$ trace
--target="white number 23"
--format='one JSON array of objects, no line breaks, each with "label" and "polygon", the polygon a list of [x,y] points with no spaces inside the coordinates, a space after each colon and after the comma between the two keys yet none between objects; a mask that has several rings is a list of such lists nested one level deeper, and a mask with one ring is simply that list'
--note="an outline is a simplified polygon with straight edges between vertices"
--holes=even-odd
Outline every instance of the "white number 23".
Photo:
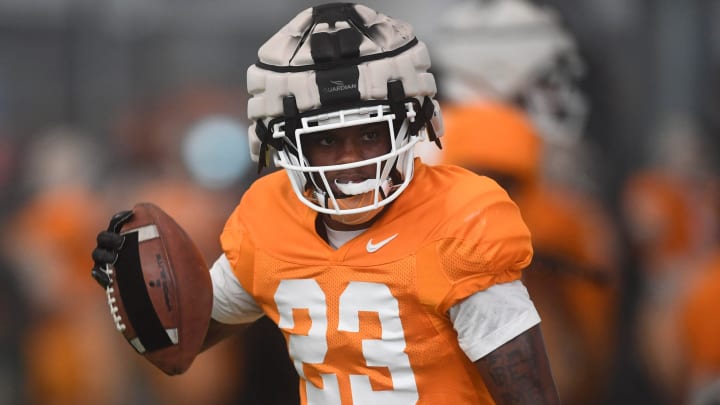
[{"label": "white number 23", "polygon": [[[338,331],[359,332],[359,311],[370,311],[378,313],[382,331],[382,339],[365,339],[362,343],[362,352],[368,366],[385,367],[390,371],[394,390],[373,391],[368,375],[350,375],[350,382],[353,404],[413,404],[417,402],[418,396],[415,378],[410,367],[408,356],[404,351],[406,345],[397,300],[391,293],[389,288],[384,284],[365,282],[350,282],[340,296],[339,303],[339,318]],[[317,387],[305,378],[302,364],[323,364],[328,350],[327,328],[328,328],[326,296],[316,280],[312,279],[281,280],[274,297],[280,316],[279,325],[280,329],[294,329],[293,309],[307,309],[312,324],[306,335],[291,334],[288,343],[289,353],[301,378],[305,381],[308,404],[341,405],[337,375],[331,374],[322,374],[323,388]]]}]

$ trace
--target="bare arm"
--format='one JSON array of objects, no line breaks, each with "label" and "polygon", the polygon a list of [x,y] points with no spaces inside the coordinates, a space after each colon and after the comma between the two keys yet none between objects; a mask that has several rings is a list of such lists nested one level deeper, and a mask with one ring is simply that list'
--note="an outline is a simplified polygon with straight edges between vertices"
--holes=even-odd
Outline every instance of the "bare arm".
[{"label": "bare arm", "polygon": [[474,362],[476,367],[482,376],[489,391],[496,403],[501,404],[559,404],[560,402],[557,390],[552,376],[539,325],[536,325],[482,358]]},{"label": "bare arm", "polygon": [[249,323],[237,324],[227,324],[219,322],[211,318],[207,333],[201,350],[204,351],[228,337],[241,333],[248,327]]}]

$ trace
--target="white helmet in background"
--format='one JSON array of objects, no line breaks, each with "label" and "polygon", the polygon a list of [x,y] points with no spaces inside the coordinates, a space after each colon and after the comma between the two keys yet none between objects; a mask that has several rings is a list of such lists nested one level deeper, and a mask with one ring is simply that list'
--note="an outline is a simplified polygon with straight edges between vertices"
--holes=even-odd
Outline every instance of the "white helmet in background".
[{"label": "white helmet in background", "polygon": [[470,102],[488,98],[505,100],[516,104],[526,111],[544,138],[552,143],[565,143],[577,140],[583,133],[587,117],[588,107],[586,99],[578,87],[578,82],[584,75],[584,65],[578,53],[576,44],[571,34],[561,26],[558,16],[552,9],[533,4],[525,0],[468,0],[453,7],[442,16],[436,39],[438,43],[434,48],[434,57],[440,73],[440,86],[443,97],[452,102]]},{"label": "white helmet in background", "polygon": [[[442,123],[438,104],[433,98],[436,92],[435,78],[429,73],[430,59],[425,45],[416,39],[410,25],[377,12],[365,6],[345,3],[333,3],[304,10],[265,43],[258,52],[259,60],[247,70],[247,85],[251,98],[248,103],[248,115],[252,123],[249,129],[251,155],[261,169],[271,161],[286,170],[297,195],[302,202],[317,211],[338,216],[375,212],[395,199],[407,186],[413,175],[413,148],[418,141],[425,139],[436,141],[442,134]],[[372,159],[329,166],[312,166],[303,153],[301,140],[304,135],[339,128],[385,122],[389,126],[391,151]],[[344,185],[342,197],[333,194],[325,173],[374,165],[376,177],[357,184]],[[362,196],[352,204],[342,203],[347,196]]]}]

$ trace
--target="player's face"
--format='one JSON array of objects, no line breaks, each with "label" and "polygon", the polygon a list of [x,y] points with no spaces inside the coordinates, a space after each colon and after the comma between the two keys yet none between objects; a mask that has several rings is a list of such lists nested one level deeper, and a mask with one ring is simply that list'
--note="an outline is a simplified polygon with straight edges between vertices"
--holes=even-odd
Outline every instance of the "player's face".
[{"label": "player's face", "polygon": [[[391,146],[389,126],[386,122],[377,123],[341,128],[303,135],[302,144],[303,152],[311,166],[323,166],[352,163],[377,157],[389,153]],[[372,164],[351,169],[330,172],[326,173],[327,179],[331,186],[333,194],[339,198],[345,196],[335,187],[335,183],[358,183],[376,177],[376,165]]]}]

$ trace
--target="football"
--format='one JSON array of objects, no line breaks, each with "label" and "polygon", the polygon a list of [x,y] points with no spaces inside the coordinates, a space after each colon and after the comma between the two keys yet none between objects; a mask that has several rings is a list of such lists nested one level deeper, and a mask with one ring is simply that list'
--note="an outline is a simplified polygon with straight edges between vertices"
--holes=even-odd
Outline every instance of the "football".
[{"label": "football", "polygon": [[116,327],[138,353],[168,375],[177,375],[186,371],[200,351],[209,323],[212,304],[212,288],[208,267],[201,253],[183,229],[163,210],[151,203],[139,203],[134,206],[132,219],[123,225],[120,232],[125,238],[114,266],[109,271],[112,283],[107,289],[107,297]]}]

